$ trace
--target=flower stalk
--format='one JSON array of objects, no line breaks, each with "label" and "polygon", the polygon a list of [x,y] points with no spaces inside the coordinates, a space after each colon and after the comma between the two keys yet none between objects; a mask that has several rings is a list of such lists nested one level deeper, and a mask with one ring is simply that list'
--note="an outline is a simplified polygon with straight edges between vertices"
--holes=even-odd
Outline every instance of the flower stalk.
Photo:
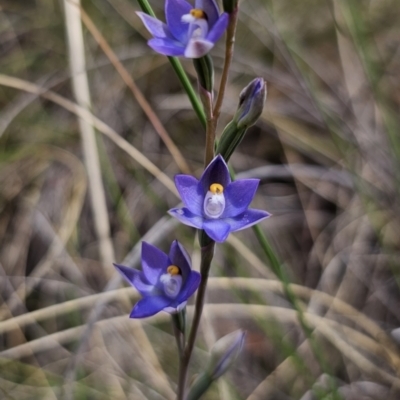
[{"label": "flower stalk", "polygon": [[[191,328],[183,357],[181,359],[178,386],[178,391],[177,400],[183,400],[185,399],[187,372],[197,335],[198,328],[200,324],[201,317],[204,305],[206,290],[211,262],[214,254],[215,242],[210,240],[207,246],[201,248],[201,262],[200,269],[201,281],[197,292],[194,315]],[[201,240],[207,240],[205,237]]]},{"label": "flower stalk", "polygon": [[236,4],[232,11],[229,15],[229,20],[226,37],[225,52],[225,56],[224,65],[219,88],[218,94],[213,114],[214,114],[214,124],[216,129],[218,120],[220,115],[222,105],[225,93],[225,90],[228,79],[229,74],[229,70],[233,56],[236,30],[238,15],[238,5]]}]

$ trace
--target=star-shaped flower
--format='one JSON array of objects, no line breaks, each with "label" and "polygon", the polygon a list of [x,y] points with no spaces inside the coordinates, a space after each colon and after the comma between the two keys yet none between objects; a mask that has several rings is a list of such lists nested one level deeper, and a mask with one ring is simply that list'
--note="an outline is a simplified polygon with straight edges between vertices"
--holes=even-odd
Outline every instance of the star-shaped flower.
[{"label": "star-shaped flower", "polygon": [[152,245],[142,241],[142,271],[115,264],[114,265],[124,278],[128,282],[138,290],[143,298],[136,303],[130,315],[130,318],[142,318],[151,316],[162,310],[170,313],[174,313],[183,309],[188,299],[197,289],[200,283],[201,278],[199,273],[191,269],[191,265],[190,258],[185,250],[179,242],[175,240],[172,244],[168,255]]},{"label": "star-shaped flower", "polygon": [[248,207],[254,196],[259,183],[259,179],[244,179],[231,182],[228,168],[223,158],[218,154],[207,167],[199,180],[189,175],[177,175],[174,180],[185,207],[171,209],[168,213],[183,223],[196,228],[204,230],[210,238],[217,242],[225,242],[230,232],[238,231],[251,226],[270,216],[268,212],[262,210],[250,209]]},{"label": "star-shaped flower", "polygon": [[148,41],[148,45],[158,53],[168,56],[183,56],[187,58],[199,58],[207,54],[222,35],[227,27],[229,18],[227,13],[220,14],[215,0],[195,0],[195,8],[185,0],[166,0],[165,4],[166,24],[142,12],[137,13],[148,30],[155,37]]}]

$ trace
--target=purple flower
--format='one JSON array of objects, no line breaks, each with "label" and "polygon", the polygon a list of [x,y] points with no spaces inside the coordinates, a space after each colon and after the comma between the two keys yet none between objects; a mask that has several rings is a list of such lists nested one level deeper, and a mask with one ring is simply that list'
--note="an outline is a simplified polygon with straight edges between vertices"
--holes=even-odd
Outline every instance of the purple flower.
[{"label": "purple flower", "polygon": [[143,298],[136,303],[130,315],[130,318],[142,318],[151,316],[162,310],[170,313],[174,313],[183,309],[188,299],[197,289],[200,283],[201,278],[198,272],[192,271],[190,259],[187,253],[180,243],[175,240],[172,244],[168,255],[150,244],[142,242],[142,271],[115,264],[114,265],[125,279],[140,292]]},{"label": "purple flower", "polygon": [[158,53],[168,56],[183,56],[187,58],[199,58],[207,54],[222,35],[227,27],[229,18],[227,12],[220,15],[215,0],[196,0],[194,9],[186,0],[166,0],[165,4],[166,24],[142,12],[137,13],[148,30],[155,37],[148,41],[148,45]]},{"label": "purple flower", "polygon": [[175,183],[184,204],[185,208],[177,208],[169,210],[170,215],[187,225],[204,230],[210,238],[217,242],[225,242],[230,232],[241,230],[251,226],[270,216],[268,212],[262,210],[248,209],[249,205],[253,198],[259,183],[259,179],[244,179],[231,182],[228,168],[223,158],[218,154],[207,167],[199,180],[189,175],[176,175]]}]

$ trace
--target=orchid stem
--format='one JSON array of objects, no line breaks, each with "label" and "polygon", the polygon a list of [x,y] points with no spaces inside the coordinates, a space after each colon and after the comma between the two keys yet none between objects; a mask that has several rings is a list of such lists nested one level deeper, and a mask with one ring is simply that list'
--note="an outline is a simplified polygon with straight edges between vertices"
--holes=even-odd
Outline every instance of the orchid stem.
[{"label": "orchid stem", "polygon": [[180,360],[180,366],[178,387],[177,400],[184,400],[185,397],[187,374],[189,364],[193,350],[203,309],[208,278],[211,263],[214,253],[215,242],[208,238],[203,231],[199,231],[200,235],[200,243],[202,244],[201,251],[201,263],[200,267],[201,281],[196,298],[194,315],[190,332],[186,348]]},{"label": "orchid stem", "polygon": [[211,95],[207,97],[208,102],[205,104],[206,118],[206,136],[205,159],[205,168],[211,162],[214,157],[216,127],[215,120],[213,116],[212,107],[212,99]]},{"label": "orchid stem", "polygon": [[203,127],[207,126],[206,125],[206,117],[201,103],[197,96],[189,79],[178,58],[174,57],[168,57],[168,59],[171,64],[183,87],[200,122]]},{"label": "orchid stem", "polygon": [[215,127],[216,129],[217,124],[220,114],[225,92],[226,85],[228,80],[229,70],[233,56],[236,30],[238,15],[238,4],[233,10],[229,15],[229,22],[227,30],[225,50],[225,58],[223,70],[221,78],[219,90],[213,114],[214,115]]},{"label": "orchid stem", "polygon": [[[229,73],[229,68],[232,60],[235,34],[237,21],[238,7],[231,12],[227,33],[224,68],[223,69],[217,101],[213,110],[213,96],[212,89],[203,87],[199,78],[199,90],[205,113],[206,121],[205,168],[211,162],[214,157],[215,151],[215,139],[217,126]],[[184,400],[185,398],[187,376],[188,368],[195,342],[200,322],[204,304],[209,272],[212,260],[214,254],[215,242],[208,237],[204,231],[199,231],[201,250],[201,265],[200,267],[201,281],[196,298],[194,315],[188,341],[183,354],[180,360],[178,390],[177,395],[177,400]]]}]

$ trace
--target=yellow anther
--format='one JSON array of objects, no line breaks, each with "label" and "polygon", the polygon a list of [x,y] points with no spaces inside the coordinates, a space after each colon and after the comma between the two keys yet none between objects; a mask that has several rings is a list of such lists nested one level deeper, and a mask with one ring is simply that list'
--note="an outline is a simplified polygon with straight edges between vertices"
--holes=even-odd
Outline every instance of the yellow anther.
[{"label": "yellow anther", "polygon": [[174,276],[175,275],[180,275],[180,271],[179,267],[178,267],[174,265],[170,265],[167,269],[167,271],[170,275]]},{"label": "yellow anther", "polygon": [[224,189],[222,185],[217,183],[212,183],[209,190],[214,194],[222,194]]},{"label": "yellow anther", "polygon": [[207,19],[207,15],[206,14],[203,10],[199,9],[194,9],[190,10],[190,13],[194,18],[199,19]]}]

